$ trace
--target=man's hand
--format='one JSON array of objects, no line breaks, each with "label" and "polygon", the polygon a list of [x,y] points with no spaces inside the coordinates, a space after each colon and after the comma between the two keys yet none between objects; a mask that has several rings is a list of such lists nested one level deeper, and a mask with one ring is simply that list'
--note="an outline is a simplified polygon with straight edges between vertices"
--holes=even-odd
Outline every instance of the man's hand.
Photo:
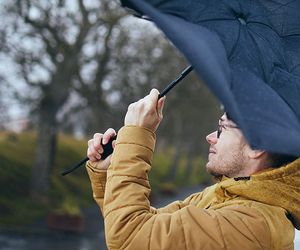
[{"label": "man's hand", "polygon": [[150,93],[150,94],[136,102],[129,105],[127,113],[125,117],[124,125],[131,125],[143,127],[147,128],[154,132],[156,131],[163,117],[162,112],[165,100],[165,97],[158,99],[159,91],[153,88]]},{"label": "man's hand", "polygon": [[[102,141],[103,145],[107,144],[110,139],[116,135],[116,131],[114,129],[110,128],[103,134],[99,133],[94,134],[93,139],[89,140],[88,142],[87,157],[89,158],[90,162],[94,168],[102,170],[106,170],[109,167],[111,159],[111,155],[106,158],[105,160],[101,160],[101,155],[103,152],[103,148],[101,144]],[[113,148],[115,147],[115,139],[112,144]]]}]

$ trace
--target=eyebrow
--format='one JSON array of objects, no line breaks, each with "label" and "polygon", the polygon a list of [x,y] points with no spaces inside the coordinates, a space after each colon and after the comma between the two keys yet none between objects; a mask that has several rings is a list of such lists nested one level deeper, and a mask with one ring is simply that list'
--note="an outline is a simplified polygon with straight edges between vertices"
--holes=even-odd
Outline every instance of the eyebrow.
[{"label": "eyebrow", "polygon": [[237,125],[230,124],[231,120],[224,118],[220,117],[222,118],[219,118],[219,124],[221,125],[222,124],[223,125],[232,127],[233,126],[237,127]]}]

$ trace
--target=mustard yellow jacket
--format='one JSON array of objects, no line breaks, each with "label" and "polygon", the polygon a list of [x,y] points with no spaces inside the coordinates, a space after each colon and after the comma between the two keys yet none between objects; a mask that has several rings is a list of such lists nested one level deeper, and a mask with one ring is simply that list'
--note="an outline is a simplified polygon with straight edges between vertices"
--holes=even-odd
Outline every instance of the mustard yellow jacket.
[{"label": "mustard yellow jacket", "polygon": [[110,167],[106,172],[95,169],[89,161],[87,167],[92,186],[93,196],[100,207],[104,218],[106,241],[109,249],[149,249],[153,250],[160,249],[179,250],[190,249],[275,249],[294,249],[294,227],[300,229],[300,159],[286,166],[276,169],[271,169],[251,176],[250,180],[236,179],[225,179],[218,183],[190,196],[183,201],[177,201],[163,208],[157,209],[150,206],[149,197],[151,189],[148,179],[155,142],[155,134],[143,128],[131,126],[121,128],[119,132]]}]

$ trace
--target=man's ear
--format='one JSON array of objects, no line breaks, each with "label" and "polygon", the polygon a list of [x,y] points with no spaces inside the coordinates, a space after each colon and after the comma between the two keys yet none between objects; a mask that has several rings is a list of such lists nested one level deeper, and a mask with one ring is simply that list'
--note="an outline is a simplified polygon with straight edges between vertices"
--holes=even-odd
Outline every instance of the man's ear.
[{"label": "man's ear", "polygon": [[266,151],[262,150],[258,150],[250,149],[248,152],[248,154],[249,158],[253,159],[257,159],[263,157],[266,153]]}]

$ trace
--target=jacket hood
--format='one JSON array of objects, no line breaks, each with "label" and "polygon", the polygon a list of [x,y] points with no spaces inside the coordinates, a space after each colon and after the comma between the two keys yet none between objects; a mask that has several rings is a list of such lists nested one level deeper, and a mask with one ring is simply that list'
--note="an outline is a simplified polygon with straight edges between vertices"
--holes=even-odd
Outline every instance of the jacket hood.
[{"label": "jacket hood", "polygon": [[217,185],[216,194],[224,199],[235,197],[237,196],[274,206],[278,206],[284,208],[289,213],[289,217],[296,229],[300,230],[300,158],[299,158],[291,163],[276,169],[272,169],[255,174],[248,178],[233,178],[222,181]]}]

